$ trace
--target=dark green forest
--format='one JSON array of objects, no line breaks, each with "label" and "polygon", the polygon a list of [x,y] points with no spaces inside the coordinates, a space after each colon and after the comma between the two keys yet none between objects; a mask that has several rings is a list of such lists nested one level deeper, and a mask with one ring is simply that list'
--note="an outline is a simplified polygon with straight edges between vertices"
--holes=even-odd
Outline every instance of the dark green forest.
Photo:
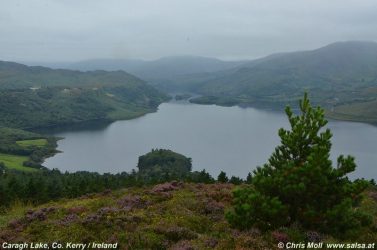
[{"label": "dark green forest", "polygon": [[21,201],[27,203],[39,204],[63,198],[75,198],[89,193],[93,193],[129,187],[135,187],[149,185],[171,181],[182,181],[196,183],[214,183],[215,181],[205,170],[199,171],[191,171],[191,159],[169,150],[156,149],[145,155],[140,157],[138,166],[139,171],[133,171],[129,173],[124,172],[117,174],[88,172],[80,171],[73,173],[63,173],[56,169],[51,170],[43,169],[32,173],[28,172],[6,169],[3,164],[0,164],[0,205],[3,209],[17,201]]}]

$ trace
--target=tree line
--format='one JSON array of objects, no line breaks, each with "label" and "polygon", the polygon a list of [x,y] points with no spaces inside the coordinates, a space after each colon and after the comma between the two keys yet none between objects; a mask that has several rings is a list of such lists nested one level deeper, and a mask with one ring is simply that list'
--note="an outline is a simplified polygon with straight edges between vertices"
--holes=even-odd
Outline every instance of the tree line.
[{"label": "tree line", "polygon": [[[118,189],[137,186],[145,186],[172,181],[180,181],[192,183],[201,183],[208,184],[217,182],[239,184],[245,183],[243,179],[233,176],[229,179],[224,172],[221,172],[217,179],[213,178],[206,170],[196,171],[192,171],[191,159],[170,150],[160,149],[153,149],[151,152],[139,157],[138,167],[138,171],[134,170],[130,172],[123,172],[115,174],[107,173],[101,174],[94,172],[80,171],[72,173],[68,172],[62,172],[57,169],[43,169],[33,172],[25,172],[8,169],[0,162],[0,207],[7,207],[18,201],[28,203],[39,204],[62,198],[75,198],[86,194]],[[250,173],[246,180],[246,184],[251,182]]]}]

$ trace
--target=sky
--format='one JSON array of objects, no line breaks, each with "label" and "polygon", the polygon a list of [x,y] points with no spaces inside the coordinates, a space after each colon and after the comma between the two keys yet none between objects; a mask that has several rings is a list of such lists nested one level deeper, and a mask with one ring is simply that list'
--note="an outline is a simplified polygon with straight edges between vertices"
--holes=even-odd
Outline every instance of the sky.
[{"label": "sky", "polygon": [[19,61],[70,62],[96,58],[139,59],[151,60],[166,56],[191,55],[214,57],[227,60],[252,59],[279,52],[314,49],[338,41],[357,40],[377,41],[377,0],[131,0],[0,0],[0,60]]}]

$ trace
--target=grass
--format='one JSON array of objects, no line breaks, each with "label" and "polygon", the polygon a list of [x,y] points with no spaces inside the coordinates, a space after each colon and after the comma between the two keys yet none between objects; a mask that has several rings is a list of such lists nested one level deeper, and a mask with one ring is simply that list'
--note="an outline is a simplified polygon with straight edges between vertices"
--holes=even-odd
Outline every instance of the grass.
[{"label": "grass", "polygon": [[15,142],[18,144],[18,145],[26,148],[35,146],[40,148],[46,146],[48,143],[47,139],[35,139],[33,140],[20,140]]},{"label": "grass", "polygon": [[348,104],[337,106],[332,110],[331,111],[327,111],[327,116],[334,119],[351,121],[371,123],[372,124],[377,124],[377,102],[375,99],[374,101],[355,103]]},{"label": "grass", "polygon": [[15,202],[11,207],[6,213],[1,213],[0,211],[0,230],[6,226],[9,222],[15,219],[18,219],[23,217],[27,210],[32,208],[32,205],[30,204],[24,204],[20,202]]},{"label": "grass", "polygon": [[32,168],[23,166],[23,162],[27,161],[28,159],[28,157],[27,156],[23,156],[8,154],[0,153],[0,162],[3,162],[5,166],[6,167],[12,169],[23,171],[37,171],[37,169]]}]

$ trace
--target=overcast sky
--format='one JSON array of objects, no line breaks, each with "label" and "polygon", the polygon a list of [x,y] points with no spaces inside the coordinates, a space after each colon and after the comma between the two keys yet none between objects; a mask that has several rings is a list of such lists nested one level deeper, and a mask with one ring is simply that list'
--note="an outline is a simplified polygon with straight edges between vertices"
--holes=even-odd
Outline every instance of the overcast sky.
[{"label": "overcast sky", "polygon": [[352,40],[368,40],[377,41],[377,0],[371,0],[161,0],[0,0],[0,60],[21,61],[73,61],[96,58],[132,58],[153,59],[165,56],[180,55],[197,55],[229,59],[241,59],[256,58],[276,52],[312,49],[337,41]]}]

